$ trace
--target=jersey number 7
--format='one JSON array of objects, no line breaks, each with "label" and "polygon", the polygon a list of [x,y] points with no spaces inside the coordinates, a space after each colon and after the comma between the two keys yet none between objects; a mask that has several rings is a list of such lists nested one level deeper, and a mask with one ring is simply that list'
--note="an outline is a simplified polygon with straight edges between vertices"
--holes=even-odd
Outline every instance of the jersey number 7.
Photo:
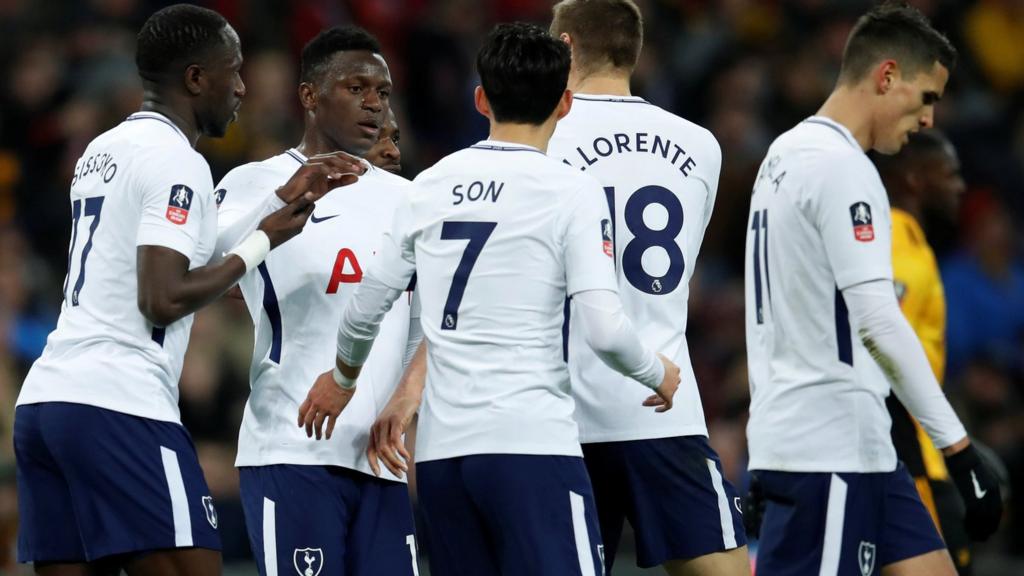
[{"label": "jersey number 7", "polygon": [[457,330],[459,309],[464,295],[467,282],[474,266],[483,248],[496,226],[496,222],[481,222],[447,221],[442,224],[441,240],[469,240],[458,266],[455,272],[443,312],[441,330]]}]

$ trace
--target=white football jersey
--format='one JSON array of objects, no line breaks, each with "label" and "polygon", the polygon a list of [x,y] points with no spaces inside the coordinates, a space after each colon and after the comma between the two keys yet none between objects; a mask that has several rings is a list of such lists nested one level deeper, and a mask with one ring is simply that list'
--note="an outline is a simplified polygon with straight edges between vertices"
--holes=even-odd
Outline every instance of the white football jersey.
[{"label": "white football jersey", "polygon": [[163,328],[151,324],[138,309],[137,246],[148,245],[167,247],[189,257],[190,269],[207,264],[216,241],[217,217],[209,166],[180,130],[167,118],[154,112],[138,112],[92,141],[77,163],[70,192],[72,225],[63,304],[56,330],[49,335],[45,349],[26,377],[18,401],[18,405],[55,401],[85,404],[157,420],[180,422],[177,388],[192,323],[192,314]]},{"label": "white football jersey", "polygon": [[707,435],[702,406],[689,355],[686,336],[689,283],[716,198],[722,153],[715,137],[705,129],[636,97],[575,95],[571,113],[559,122],[548,149],[549,155],[600,180],[613,218],[611,229],[616,257],[616,273],[622,305],[643,343],[679,365],[681,380],[671,412],[657,413],[641,404],[651,391],[629,384],[631,379],[606,366],[587,345],[577,320],[570,315],[568,358],[581,442],[623,441],[689,435]]},{"label": "white football jersey", "polygon": [[[610,247],[602,237],[610,219],[599,183],[528,146],[486,140],[447,157],[417,177],[408,203],[399,210],[395,225],[384,244],[385,255],[374,269],[375,277],[391,288],[403,288],[415,270],[422,309],[421,324],[429,344],[427,384],[419,420],[416,457],[419,462],[475,454],[521,454],[581,456],[567,369],[562,357],[562,311],[566,295],[588,290],[616,290]],[[627,385],[646,389],[633,381]]]},{"label": "white football jersey", "polygon": [[747,229],[745,273],[746,336],[751,397],[750,418],[747,431],[751,469],[803,472],[884,472],[896,469],[896,456],[890,437],[891,421],[884,401],[891,387],[880,371],[867,378],[854,367],[874,361],[852,329],[841,290],[868,281],[892,278],[890,211],[886,193],[876,169],[847,128],[828,118],[815,115],[774,140],[759,171],[754,187]]},{"label": "white football jersey", "polygon": [[[271,251],[265,261],[238,282],[255,327],[255,345],[250,371],[251,393],[242,418],[236,466],[253,466],[280,464],[335,465],[371,474],[365,453],[371,426],[402,375],[409,327],[411,293],[402,296],[385,318],[379,337],[359,380],[359,390],[338,419],[331,440],[311,440],[297,424],[298,409],[316,378],[335,363],[337,327],[347,300],[362,279],[363,271],[379,250],[381,239],[393,220],[396,207],[409,188],[408,180],[372,167],[354,184],[333,190],[317,202],[313,213],[300,234]],[[248,164],[230,171],[216,188],[221,199],[220,228],[226,228],[274,194],[307,159],[293,149],[267,160]],[[397,479],[385,471],[387,479]]]}]

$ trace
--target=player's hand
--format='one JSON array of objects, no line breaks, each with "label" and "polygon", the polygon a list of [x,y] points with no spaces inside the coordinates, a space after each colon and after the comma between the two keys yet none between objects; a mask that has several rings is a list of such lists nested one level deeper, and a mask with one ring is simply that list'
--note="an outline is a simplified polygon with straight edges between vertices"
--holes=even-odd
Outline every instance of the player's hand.
[{"label": "player's hand", "polygon": [[964,521],[965,529],[970,538],[977,541],[987,540],[997,529],[1002,516],[1003,506],[998,482],[993,472],[980,457],[976,448],[969,443],[965,448],[945,457],[947,468],[965,503],[966,514]]},{"label": "player's hand", "polygon": [[764,495],[764,491],[756,472],[751,472],[748,493],[744,500],[743,511],[743,516],[745,529],[747,536],[755,538],[759,537],[759,533],[766,507],[766,500]]},{"label": "player's hand", "polygon": [[376,476],[380,476],[380,463],[383,462],[384,466],[399,478],[403,477],[404,473],[408,471],[408,463],[412,459],[404,444],[402,437],[412,421],[420,405],[420,397],[410,394],[395,394],[378,416],[371,429],[370,438],[366,452],[371,469]]},{"label": "player's hand", "polygon": [[334,188],[351,184],[357,181],[359,176],[365,173],[367,168],[359,159],[343,152],[338,151],[311,157],[293,174],[286,184],[277,190],[278,197],[286,203],[291,203],[308,192],[312,194],[312,201],[318,200]]},{"label": "player's hand", "polygon": [[643,403],[644,406],[651,407],[656,407],[655,411],[660,413],[670,410],[673,405],[673,398],[680,382],[680,368],[675,364],[659,353],[658,356],[664,367],[665,373],[662,382],[656,390],[656,394],[648,397]]},{"label": "player's hand", "polygon": [[300,233],[304,227],[315,206],[312,193],[306,193],[283,208],[267,216],[260,222],[258,229],[267,234],[272,250]]},{"label": "player's hand", "polygon": [[298,427],[305,427],[307,436],[312,438],[315,432],[316,439],[321,440],[323,427],[326,420],[327,425],[325,437],[330,439],[338,417],[350,401],[355,392],[356,388],[346,389],[341,388],[335,381],[331,370],[320,375],[311,388],[305,400],[299,408],[298,419]]}]

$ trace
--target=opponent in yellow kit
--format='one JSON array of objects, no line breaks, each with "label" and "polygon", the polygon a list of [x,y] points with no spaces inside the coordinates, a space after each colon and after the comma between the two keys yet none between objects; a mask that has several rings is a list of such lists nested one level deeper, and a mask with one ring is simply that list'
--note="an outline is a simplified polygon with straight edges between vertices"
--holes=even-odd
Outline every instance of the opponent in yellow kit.
[{"label": "opponent in yellow kit", "polygon": [[[898,155],[876,159],[892,203],[892,236],[894,281],[902,310],[921,342],[938,381],[944,382],[946,356],[946,307],[943,286],[935,256],[919,221],[926,215],[952,220],[956,215],[959,199],[964,189],[958,157],[951,143],[937,131],[925,131],[915,135]],[[950,480],[941,454],[933,445],[921,427],[893,395],[887,401],[893,421],[892,434],[897,453],[913,476],[920,495],[946,541],[951,555],[961,575],[970,574],[971,554],[962,524],[963,505],[955,487]]]}]

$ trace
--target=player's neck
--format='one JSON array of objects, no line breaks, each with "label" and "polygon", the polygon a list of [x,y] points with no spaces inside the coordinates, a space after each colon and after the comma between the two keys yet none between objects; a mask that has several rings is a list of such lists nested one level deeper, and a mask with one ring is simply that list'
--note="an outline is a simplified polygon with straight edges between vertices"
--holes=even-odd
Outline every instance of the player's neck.
[{"label": "player's neck", "polygon": [[630,73],[620,71],[605,71],[582,75],[576,71],[572,71],[569,80],[569,88],[573,93],[599,95],[632,96],[630,89]]},{"label": "player's neck", "polygon": [[900,194],[892,194],[892,205],[893,209],[897,209],[907,214],[920,224],[922,220],[922,210],[919,200]]},{"label": "player's neck", "polygon": [[307,128],[303,136],[302,140],[296,148],[298,152],[307,158],[321,154],[331,153],[336,151],[340,151],[357,156],[363,156],[364,152],[360,153],[350,150],[346,150],[332,141],[323,134],[314,129]]},{"label": "player's neck", "polygon": [[169,101],[156,92],[150,90],[146,90],[140,110],[146,112],[154,112],[162,115],[169,119],[173,124],[179,128],[188,140],[193,148],[196,146],[200,133],[199,129],[194,120],[190,114],[183,113],[179,110],[180,106],[175,106]]},{"label": "player's neck", "polygon": [[499,122],[492,122],[488,139],[503,142],[527,145],[538,149],[546,153],[549,142],[554,130],[556,121],[552,119],[539,125]]},{"label": "player's neck", "polygon": [[841,85],[836,88],[818,111],[817,115],[829,118],[842,125],[848,129],[863,151],[869,151],[873,146],[873,138],[870,106],[864,105],[868,95],[863,93],[859,86],[849,86]]}]

